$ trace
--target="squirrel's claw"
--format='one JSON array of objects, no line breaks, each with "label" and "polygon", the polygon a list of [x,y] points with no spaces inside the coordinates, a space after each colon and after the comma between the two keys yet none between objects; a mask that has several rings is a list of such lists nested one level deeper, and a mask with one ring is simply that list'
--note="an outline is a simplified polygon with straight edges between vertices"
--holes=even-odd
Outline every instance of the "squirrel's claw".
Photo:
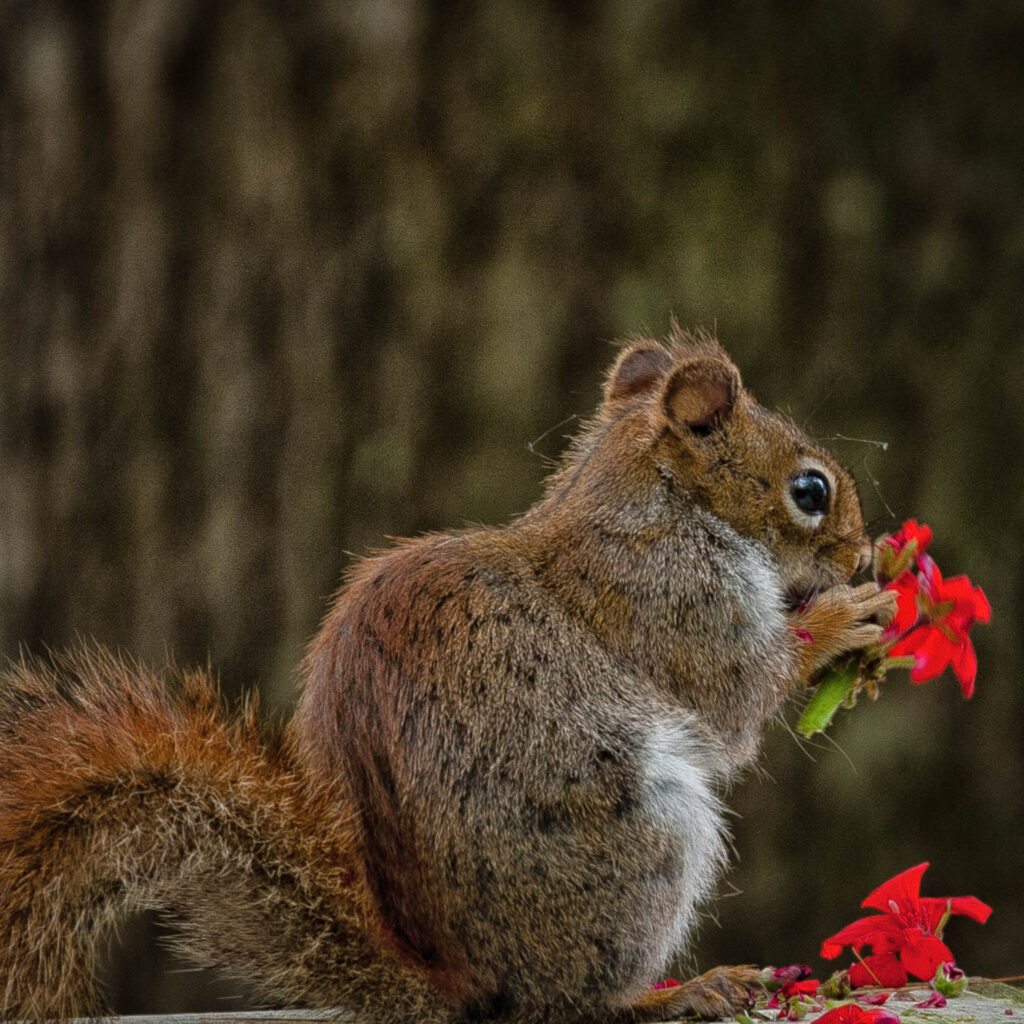
[{"label": "squirrel's claw", "polygon": [[714,968],[678,986],[652,990],[631,1006],[632,1019],[636,1021],[659,1021],[686,1018],[699,1018],[705,1020],[715,1020],[728,1017],[753,1005],[756,992],[761,986],[759,969],[749,965]]},{"label": "squirrel's claw", "polygon": [[879,588],[875,582],[869,582],[853,587],[841,584],[824,591],[789,616],[791,627],[800,637],[798,678],[807,683],[822,669],[844,654],[864,649],[880,641],[885,628],[896,615],[896,594]]}]

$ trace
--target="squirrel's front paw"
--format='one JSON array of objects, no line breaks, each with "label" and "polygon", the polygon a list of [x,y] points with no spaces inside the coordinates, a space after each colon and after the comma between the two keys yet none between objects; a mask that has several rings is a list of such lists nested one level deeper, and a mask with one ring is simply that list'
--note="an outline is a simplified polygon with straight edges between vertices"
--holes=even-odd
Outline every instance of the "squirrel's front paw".
[{"label": "squirrel's front paw", "polygon": [[715,968],[678,986],[652,990],[631,1006],[635,1021],[658,1021],[688,1017],[714,1020],[731,1016],[752,1006],[757,992],[761,988],[760,971],[752,965]]},{"label": "squirrel's front paw", "polygon": [[864,649],[878,642],[884,629],[895,617],[897,604],[896,593],[879,589],[876,583],[870,582],[858,586],[838,585],[822,592],[790,616],[790,625],[800,645],[800,680],[806,682],[841,655]]}]

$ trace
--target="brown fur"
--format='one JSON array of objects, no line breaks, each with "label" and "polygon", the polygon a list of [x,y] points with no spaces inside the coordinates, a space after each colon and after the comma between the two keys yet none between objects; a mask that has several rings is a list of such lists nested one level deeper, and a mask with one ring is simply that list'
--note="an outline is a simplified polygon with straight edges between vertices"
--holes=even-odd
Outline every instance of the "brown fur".
[{"label": "brown fur", "polygon": [[[203,676],[185,676],[178,696],[140,668],[94,653],[12,670],[0,685],[0,965],[7,973],[0,995],[7,1016],[61,1016],[101,1009],[89,966],[99,937],[129,909],[152,906],[181,915],[183,947],[198,960],[245,972],[270,998],[310,1006],[346,1006],[382,1022],[488,1019],[651,1020],[674,1015],[719,1016],[743,1004],[756,974],[749,968],[719,968],[677,989],[650,991],[650,984],[682,945],[725,860],[725,828],[716,790],[754,757],[761,728],[790,690],[837,656],[871,642],[891,613],[890,599],[846,584],[868,549],[856,493],[848,474],[790,423],[756,404],[716,341],[675,333],[666,346],[643,340],[624,350],[608,378],[603,405],[575,442],[538,505],[507,527],[426,536],[360,563],[334,602],[305,662],[303,697],[286,737],[259,738],[250,713],[228,721]],[[793,512],[786,494],[795,473],[820,466],[832,484],[832,507],[820,522]]]},{"label": "brown fur", "polygon": [[265,997],[310,1006],[332,1006],[344,999],[370,1014],[382,991],[395,990],[413,1020],[431,995],[375,945],[365,890],[350,852],[354,842],[351,815],[308,782],[279,738],[261,739],[254,725],[254,707],[228,722],[209,679],[201,674],[184,674],[169,691],[163,681],[138,666],[98,650],[82,650],[48,664],[20,664],[4,675],[0,698],[0,1004],[11,1019],[99,1015],[106,1009],[92,974],[98,945],[127,911],[148,908],[179,913],[180,947],[195,960],[234,971]]}]

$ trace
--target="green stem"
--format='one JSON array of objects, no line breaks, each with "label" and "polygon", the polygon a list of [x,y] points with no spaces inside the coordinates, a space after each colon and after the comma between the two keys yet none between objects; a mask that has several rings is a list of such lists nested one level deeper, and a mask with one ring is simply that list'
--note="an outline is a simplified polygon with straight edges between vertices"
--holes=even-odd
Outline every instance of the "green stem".
[{"label": "green stem", "polygon": [[859,667],[856,659],[851,659],[841,666],[832,668],[819,685],[800,718],[796,727],[799,733],[808,738],[819,732],[825,732],[839,706],[845,701],[857,683],[859,676]]}]

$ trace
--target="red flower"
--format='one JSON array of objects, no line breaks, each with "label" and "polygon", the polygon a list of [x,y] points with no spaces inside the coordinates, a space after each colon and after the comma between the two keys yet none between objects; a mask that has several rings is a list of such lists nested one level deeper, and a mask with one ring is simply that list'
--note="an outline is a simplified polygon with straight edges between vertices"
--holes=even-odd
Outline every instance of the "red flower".
[{"label": "red flower", "polygon": [[[876,700],[882,680],[894,668],[910,668],[912,682],[920,683],[939,675],[951,665],[966,699],[973,695],[978,661],[968,633],[975,622],[988,622],[992,612],[984,592],[963,575],[945,581],[931,557],[923,553],[932,540],[932,530],[927,526],[908,519],[897,533],[880,538],[875,544],[874,573],[876,585],[895,594],[897,609],[893,622],[885,629],[880,640],[849,659],[841,659],[827,670],[797,724],[797,731],[806,738],[825,730],[839,706],[852,707],[861,691]],[[802,628],[791,626],[796,638],[804,643],[814,643],[814,637]]]},{"label": "red flower", "polygon": [[911,519],[904,522],[900,530],[896,533],[886,537],[883,542],[900,552],[912,542],[916,542],[915,554],[919,556],[925,552],[932,539],[933,533],[930,527],[925,524],[918,524],[916,520]]},{"label": "red flower", "polygon": [[915,558],[923,554],[932,540],[932,529],[924,524],[918,524],[916,520],[907,520],[896,533],[883,537],[876,546],[875,572],[877,580],[884,585],[897,579],[909,570]]},{"label": "red flower", "polygon": [[919,571],[916,576],[905,572],[888,586],[897,593],[898,609],[894,621],[887,629],[887,636],[899,638],[888,652],[889,657],[913,656],[915,660],[910,681],[920,683],[938,676],[951,664],[966,699],[972,695],[977,671],[977,658],[968,634],[975,621],[988,622],[991,616],[990,605],[982,589],[973,585],[966,576],[957,576],[944,581],[935,562],[927,556],[918,559]]},{"label": "red flower", "polygon": [[826,1012],[817,1020],[815,1024],[899,1024],[899,1018],[895,1015],[888,1011],[879,1009],[867,1010],[853,1003],[848,1003],[834,1008]]},{"label": "red flower", "polygon": [[859,919],[825,941],[820,954],[828,960],[838,955],[844,946],[850,946],[856,951],[868,944],[873,953],[849,969],[852,987],[875,984],[885,987],[898,987],[906,983],[908,974],[922,980],[931,980],[940,964],[956,961],[953,954],[940,938],[943,924],[950,914],[960,914],[984,924],[992,909],[974,897],[938,898],[919,897],[920,879],[929,864],[925,862],[901,873],[874,890],[863,902],[862,906],[882,910],[884,914]]},{"label": "red flower", "polygon": [[[802,975],[792,976],[773,992],[766,1004],[766,1008],[779,1010],[776,1020],[801,1020],[809,1008],[821,1009],[816,1000],[819,987],[819,981]],[[777,970],[774,974],[774,979],[781,979],[783,971],[792,971],[793,968]],[[802,968],[809,975],[810,968]],[[795,969],[803,965],[794,965]]]},{"label": "red flower", "polygon": [[779,989],[773,992],[767,1003],[768,1008],[777,1008],[790,1000],[794,998],[813,997],[817,995],[819,987],[819,982],[811,977],[806,979],[786,981]]}]

